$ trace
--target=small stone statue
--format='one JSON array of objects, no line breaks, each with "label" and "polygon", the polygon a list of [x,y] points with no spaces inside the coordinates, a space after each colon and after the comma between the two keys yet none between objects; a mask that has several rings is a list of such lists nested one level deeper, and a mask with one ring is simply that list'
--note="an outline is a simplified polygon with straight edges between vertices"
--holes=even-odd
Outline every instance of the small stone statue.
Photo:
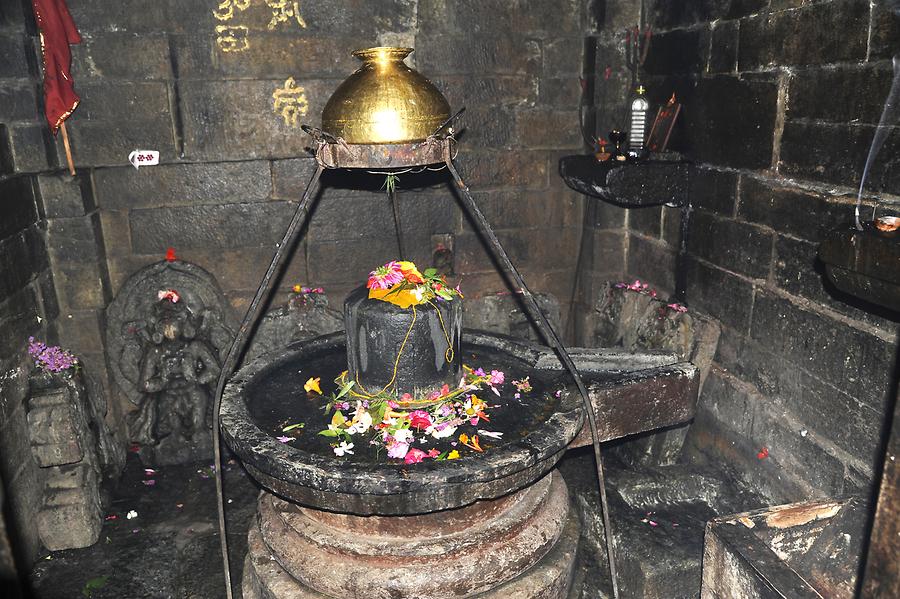
[{"label": "small stone statue", "polygon": [[199,266],[171,257],[138,270],[124,283],[117,296],[107,309],[107,356],[116,399],[137,407],[128,414],[129,439],[139,446],[138,453],[144,463],[151,466],[172,464],[209,459],[212,454],[212,402],[214,388],[235,329],[229,305],[213,276]]},{"label": "small stone statue", "polygon": [[219,374],[220,367],[215,350],[208,341],[198,336],[200,326],[175,290],[161,290],[148,323],[147,344],[141,361],[139,387],[145,397],[132,422],[132,438],[141,444],[158,444],[173,434],[194,445],[204,445],[205,438],[209,437],[211,389]]}]

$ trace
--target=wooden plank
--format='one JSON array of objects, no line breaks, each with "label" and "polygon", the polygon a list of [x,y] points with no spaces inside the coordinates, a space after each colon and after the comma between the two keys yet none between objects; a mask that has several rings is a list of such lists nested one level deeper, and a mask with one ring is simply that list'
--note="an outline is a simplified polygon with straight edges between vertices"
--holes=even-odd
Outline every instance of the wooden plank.
[{"label": "wooden plank", "polygon": [[[692,419],[695,415],[699,389],[699,369],[688,361],[625,373],[601,379],[588,373],[584,375],[596,416],[600,441],[606,441],[684,423]],[[587,423],[568,448],[575,448],[592,444],[592,438],[589,428]]]}]

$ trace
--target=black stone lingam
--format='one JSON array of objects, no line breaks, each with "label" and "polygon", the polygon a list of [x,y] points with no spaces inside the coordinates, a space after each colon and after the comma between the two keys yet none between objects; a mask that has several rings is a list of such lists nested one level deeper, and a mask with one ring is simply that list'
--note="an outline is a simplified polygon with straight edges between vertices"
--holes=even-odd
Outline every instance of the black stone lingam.
[{"label": "black stone lingam", "polygon": [[405,308],[377,299],[369,299],[367,287],[361,285],[348,296],[344,304],[344,318],[346,333],[349,377],[365,392],[374,393],[383,389],[400,395],[406,392],[418,397],[445,384],[455,387],[461,377],[460,340],[462,325],[461,299],[446,301],[436,299],[432,302]]}]

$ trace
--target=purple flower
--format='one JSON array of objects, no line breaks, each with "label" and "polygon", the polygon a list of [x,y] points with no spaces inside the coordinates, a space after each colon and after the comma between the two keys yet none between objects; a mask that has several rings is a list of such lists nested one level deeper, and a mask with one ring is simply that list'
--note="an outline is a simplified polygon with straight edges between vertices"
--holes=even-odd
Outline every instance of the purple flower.
[{"label": "purple flower", "polygon": [[35,359],[35,365],[43,370],[51,372],[61,372],[77,365],[77,358],[73,355],[57,346],[48,346],[41,342],[34,339],[34,337],[29,337],[28,354]]},{"label": "purple flower", "polygon": [[282,443],[286,443],[291,442],[292,438],[288,436],[280,436],[275,438]]},{"label": "purple flower", "polygon": [[490,377],[490,385],[499,385],[503,384],[505,380],[505,376],[503,372],[496,370],[492,370]]}]

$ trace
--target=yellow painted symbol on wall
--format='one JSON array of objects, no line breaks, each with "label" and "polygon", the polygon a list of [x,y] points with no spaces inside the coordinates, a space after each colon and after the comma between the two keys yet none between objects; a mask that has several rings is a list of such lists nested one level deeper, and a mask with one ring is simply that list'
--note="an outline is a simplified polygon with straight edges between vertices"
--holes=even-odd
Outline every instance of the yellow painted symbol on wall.
[{"label": "yellow painted symbol on wall", "polygon": [[297,86],[293,77],[289,77],[285,82],[282,88],[278,88],[272,93],[273,103],[273,111],[282,117],[286,125],[296,127],[299,123],[299,118],[307,114],[308,108],[308,103],[305,93],[305,89],[301,86]]},{"label": "yellow painted symbol on wall", "polygon": [[250,4],[250,0],[222,0],[218,5],[217,9],[213,11],[213,15],[217,20],[224,21],[230,20],[234,15],[235,9],[242,11],[246,10]]},{"label": "yellow painted symbol on wall", "polygon": [[272,30],[282,23],[287,23],[292,19],[296,20],[299,26],[303,28],[307,27],[306,23],[300,13],[299,0],[265,0],[268,7],[272,9],[272,18],[268,25],[268,29]]},{"label": "yellow painted symbol on wall", "polygon": [[249,49],[248,28],[245,26],[216,25],[215,30],[217,35],[216,42],[222,52],[241,52]]}]

